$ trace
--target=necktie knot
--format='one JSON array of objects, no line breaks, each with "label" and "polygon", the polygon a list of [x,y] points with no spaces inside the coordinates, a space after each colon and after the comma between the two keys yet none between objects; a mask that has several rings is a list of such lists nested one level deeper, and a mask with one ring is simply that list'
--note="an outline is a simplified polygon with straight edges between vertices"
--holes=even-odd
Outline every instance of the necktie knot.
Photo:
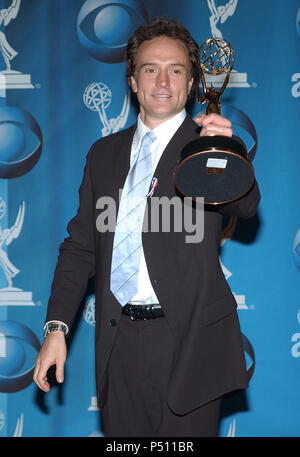
[{"label": "necktie knot", "polygon": [[148,147],[156,140],[156,136],[155,135],[152,131],[149,131],[143,136],[141,144],[141,148],[144,147],[148,146]]},{"label": "necktie knot", "polygon": [[156,136],[155,135],[152,131],[147,131],[149,132],[145,133],[142,139],[141,144],[138,155],[138,157],[137,161],[139,161],[150,154],[151,157],[151,153],[150,149],[152,144],[156,140]]}]

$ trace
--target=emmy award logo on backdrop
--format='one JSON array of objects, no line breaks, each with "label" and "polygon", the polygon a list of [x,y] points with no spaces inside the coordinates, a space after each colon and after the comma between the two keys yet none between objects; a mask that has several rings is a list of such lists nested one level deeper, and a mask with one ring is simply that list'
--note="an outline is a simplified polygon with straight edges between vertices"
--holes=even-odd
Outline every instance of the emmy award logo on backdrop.
[{"label": "emmy award logo on backdrop", "polygon": [[[221,5],[216,8],[215,0],[207,0],[208,5],[211,15],[209,19],[211,32],[211,37],[223,39],[223,35],[217,26],[219,23],[222,24],[230,17],[234,15],[237,6],[238,0],[229,0],[225,5]],[[232,70],[228,83],[228,87],[250,87],[247,81],[247,73],[242,73]],[[212,83],[216,87],[221,87],[223,83],[222,76],[218,75],[211,75],[207,77],[207,82]]]},{"label": "emmy award logo on backdrop", "polygon": [[[20,72],[11,69],[11,62],[16,56],[18,52],[14,50],[8,42],[4,31],[0,30],[0,49],[4,61],[6,66],[6,69],[0,72],[0,90],[2,91],[6,89],[22,89],[35,88],[31,83],[31,76],[28,74],[23,74]],[[0,9],[0,28],[5,28],[10,24],[11,20],[16,18],[18,14],[21,2],[21,0],[13,0],[10,6],[6,9]],[[5,93],[0,95],[5,97]]]},{"label": "emmy award logo on backdrop", "polygon": [[[21,289],[13,287],[12,278],[20,272],[12,263],[9,259],[5,248],[11,244],[13,240],[18,238],[22,229],[25,212],[25,202],[23,202],[19,207],[18,213],[14,224],[12,227],[2,230],[0,225],[0,267],[7,283],[6,287],[0,289],[0,306],[33,306],[35,305],[32,299],[32,292],[26,292]],[[4,200],[0,197],[0,220],[6,215],[6,205]]]},{"label": "emmy award logo on backdrop", "polygon": [[[16,427],[14,432],[13,437],[21,437],[23,432],[24,415],[22,414],[17,418],[17,422]],[[0,433],[3,428],[4,428],[5,424],[5,418],[4,414],[0,409]],[[1,334],[0,333],[0,338],[1,338]],[[1,354],[0,356],[1,358]],[[1,342],[1,339],[0,340]]]},{"label": "emmy award logo on backdrop", "polygon": [[83,315],[85,322],[92,326],[95,326],[96,323],[95,318],[95,295],[93,294],[89,296],[88,296],[85,303],[83,311]]},{"label": "emmy award logo on backdrop", "polygon": [[101,82],[93,82],[86,88],[84,93],[83,98],[85,104],[89,109],[98,113],[102,126],[101,132],[103,137],[113,133],[117,132],[126,125],[127,120],[130,106],[130,91],[126,94],[124,100],[122,109],[120,115],[116,118],[107,119],[106,110],[111,103],[112,96],[109,87],[105,84]]},{"label": "emmy award logo on backdrop", "polygon": [[[237,222],[237,217],[235,216],[231,216],[226,227],[223,228],[220,246],[223,247],[227,241],[231,240],[235,230]],[[238,306],[238,309],[248,309],[248,305],[247,307],[245,300],[246,299],[245,295],[239,294],[237,294],[233,292],[233,294]],[[226,267],[222,261],[220,255],[219,257],[219,261],[224,275],[226,280],[227,280],[232,276],[232,272]]]}]

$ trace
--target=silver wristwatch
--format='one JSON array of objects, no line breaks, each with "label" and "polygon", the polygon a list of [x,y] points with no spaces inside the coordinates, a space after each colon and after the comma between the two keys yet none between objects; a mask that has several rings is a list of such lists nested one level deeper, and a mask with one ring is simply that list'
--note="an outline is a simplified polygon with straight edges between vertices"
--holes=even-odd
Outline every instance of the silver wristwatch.
[{"label": "silver wristwatch", "polygon": [[67,327],[65,324],[59,323],[49,323],[45,325],[44,334],[44,338],[50,333],[54,331],[63,331],[66,336],[67,332]]}]

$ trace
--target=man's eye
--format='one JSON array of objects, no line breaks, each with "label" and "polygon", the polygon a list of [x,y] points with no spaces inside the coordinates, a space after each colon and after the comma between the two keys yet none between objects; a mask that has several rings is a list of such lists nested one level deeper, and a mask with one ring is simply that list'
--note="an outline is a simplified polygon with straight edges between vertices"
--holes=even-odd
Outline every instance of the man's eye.
[{"label": "man's eye", "polygon": [[177,75],[181,75],[182,73],[181,69],[172,69],[171,72],[172,74]]}]

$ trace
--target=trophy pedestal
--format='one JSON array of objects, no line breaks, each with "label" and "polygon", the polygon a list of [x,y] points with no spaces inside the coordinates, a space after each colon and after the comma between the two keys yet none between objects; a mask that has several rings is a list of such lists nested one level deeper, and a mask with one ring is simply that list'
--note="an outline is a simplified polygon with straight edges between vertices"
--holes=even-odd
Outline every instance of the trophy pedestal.
[{"label": "trophy pedestal", "polygon": [[0,89],[25,89],[34,88],[34,87],[31,83],[31,75],[29,74],[23,74],[19,72],[11,70],[6,70],[2,72],[0,72]]},{"label": "trophy pedestal", "polygon": [[[250,87],[249,83],[247,81],[247,73],[243,73],[232,70],[231,74],[230,75],[227,87]],[[223,82],[224,80],[224,76],[222,75],[207,75],[206,77],[206,81],[209,85],[213,85],[215,87],[222,87]]]},{"label": "trophy pedestal", "polygon": [[204,197],[204,204],[217,205],[231,202],[243,196],[250,190],[254,183],[254,172],[251,164],[247,159],[247,150],[241,140],[222,136],[205,136],[191,141],[181,150],[181,160],[176,168],[174,176],[175,185],[177,189],[181,194],[194,200],[198,197]]},{"label": "trophy pedestal", "polygon": [[0,306],[35,306],[35,304],[32,300],[32,292],[26,292],[21,289],[20,289],[13,287],[5,287],[7,288],[0,289]]}]

